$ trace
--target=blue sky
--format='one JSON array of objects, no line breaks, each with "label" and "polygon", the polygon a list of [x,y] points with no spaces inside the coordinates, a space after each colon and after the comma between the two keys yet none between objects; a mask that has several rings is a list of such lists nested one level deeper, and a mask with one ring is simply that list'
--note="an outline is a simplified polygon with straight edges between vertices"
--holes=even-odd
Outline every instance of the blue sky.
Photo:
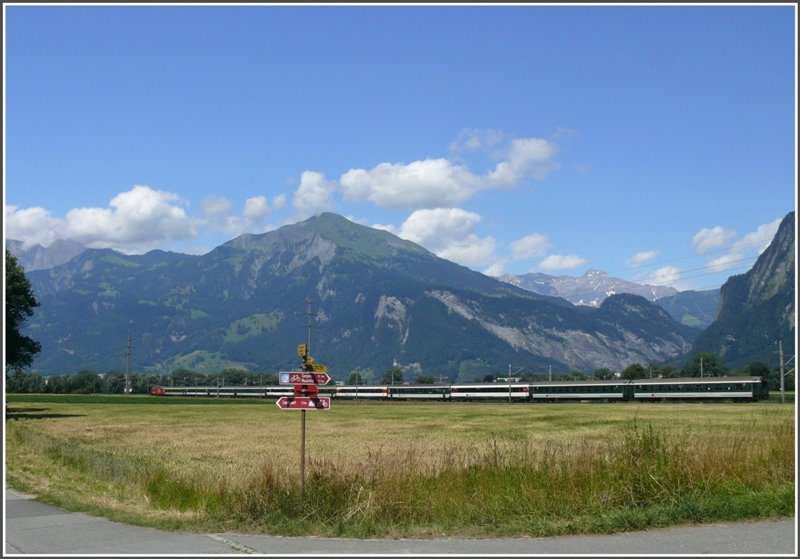
[{"label": "blue sky", "polygon": [[330,210],[360,223],[385,228],[448,259],[489,274],[538,272],[578,276],[593,268],[634,281],[697,289],[718,288],[729,275],[746,272],[769,242],[782,218],[796,207],[796,9],[795,5],[619,6],[522,5],[506,6],[293,6],[167,5],[47,6],[4,4],[4,236],[46,246],[59,237],[136,254],[156,248],[200,254],[244,232],[260,233]]}]

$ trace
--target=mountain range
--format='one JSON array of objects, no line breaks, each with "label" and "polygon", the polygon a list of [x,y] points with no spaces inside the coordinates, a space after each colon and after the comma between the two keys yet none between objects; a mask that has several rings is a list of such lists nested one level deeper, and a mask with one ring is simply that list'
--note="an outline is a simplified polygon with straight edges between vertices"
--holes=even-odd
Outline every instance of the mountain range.
[{"label": "mountain range", "polygon": [[641,284],[613,277],[601,270],[589,270],[581,276],[554,276],[542,273],[531,273],[519,275],[502,275],[498,279],[536,293],[564,298],[573,304],[599,307],[606,298],[614,294],[627,293],[639,295],[662,307],[677,321],[688,326],[703,329],[709,326],[716,318],[719,305],[719,289],[681,292],[674,288],[665,286]]},{"label": "mountain range", "polygon": [[540,294],[562,297],[574,304],[598,307],[608,296],[620,293],[630,293],[642,296],[651,301],[655,301],[665,296],[677,294],[679,290],[666,286],[644,285],[609,276],[606,272],[598,270],[589,270],[579,277],[569,276],[553,276],[542,273],[531,273],[519,275],[502,275],[498,279]]},{"label": "mountain range", "polygon": [[296,345],[311,340],[311,355],[326,365],[334,378],[345,378],[354,369],[384,372],[396,362],[424,373],[465,380],[514,369],[591,372],[600,366],[620,370],[629,364],[673,360],[686,353],[698,331],[673,320],[667,312],[640,296],[622,293],[608,297],[596,308],[574,305],[563,298],[536,294],[437,257],[418,245],[381,230],[358,225],[329,212],[261,235],[244,234],[201,256],[155,251],[136,256],[105,249],[87,249],[64,264],[27,273],[40,305],[24,331],[43,345],[32,366],[44,374],[57,374],[86,368],[101,371],[123,369],[127,363],[127,340],[131,339],[130,367],[162,373],[182,367],[205,372],[232,366],[266,372],[297,367]]},{"label": "mountain range", "polygon": [[[794,296],[794,255],[786,253],[794,248],[793,212],[745,280],[733,278],[723,288],[719,319],[705,333],[674,318],[657,303],[685,295],[692,301],[692,291],[667,295],[653,302],[631,293],[607,294],[597,306],[575,305],[563,297],[536,293],[441,259],[418,245],[381,230],[358,225],[338,215],[327,213],[260,235],[244,234],[201,256],[154,251],[136,257],[107,249],[85,249],[66,263],[26,273],[40,304],[24,331],[43,345],[32,366],[45,375],[88,369],[99,371],[123,370],[129,363],[133,370],[163,373],[182,367],[208,373],[230,367],[272,372],[297,367],[296,344],[310,342],[312,355],[337,379],[345,379],[354,370],[378,375],[396,363],[414,372],[466,381],[513,369],[532,372],[577,370],[589,373],[602,366],[618,371],[633,363],[676,362],[695,348],[716,347],[710,332],[730,332],[733,324],[744,320],[730,306],[764,317],[763,305],[784,309],[777,317],[784,331],[793,333],[793,305],[789,313],[784,303]],[[728,338],[722,351],[741,360],[754,353],[754,347],[732,346]],[[591,280],[606,280],[607,274],[590,273]]]}]

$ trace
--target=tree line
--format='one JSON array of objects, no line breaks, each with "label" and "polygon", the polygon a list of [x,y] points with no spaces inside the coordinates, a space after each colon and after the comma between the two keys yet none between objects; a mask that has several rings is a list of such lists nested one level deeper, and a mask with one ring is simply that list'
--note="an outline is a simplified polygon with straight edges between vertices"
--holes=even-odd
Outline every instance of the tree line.
[{"label": "tree line", "polygon": [[[90,370],[51,376],[44,376],[37,372],[20,369],[6,369],[6,393],[99,394],[124,394],[127,386],[133,394],[147,394],[152,386],[269,386],[279,384],[278,374],[270,372],[252,372],[241,369],[228,368],[216,373],[203,373],[181,368],[165,374],[143,373],[128,373],[118,370],[100,373]],[[759,376],[767,378],[771,390],[780,390],[780,369],[772,369],[757,361],[738,371],[730,371],[720,359],[710,354],[698,354],[690,363],[680,369],[672,365],[650,365],[632,364],[619,373],[606,368],[599,368],[589,375],[578,371],[555,374],[523,372],[513,376],[523,382],[578,380],[595,380],[657,378],[700,377],[702,359],[702,376]],[[400,367],[393,367],[380,374],[371,369],[358,369],[351,372],[345,383],[351,385],[382,385],[412,383],[419,384],[453,383],[453,380],[443,375],[439,376],[419,374],[410,375]],[[507,377],[498,374],[475,378],[471,382],[504,382]],[[794,374],[785,376],[785,390],[794,391]]]}]

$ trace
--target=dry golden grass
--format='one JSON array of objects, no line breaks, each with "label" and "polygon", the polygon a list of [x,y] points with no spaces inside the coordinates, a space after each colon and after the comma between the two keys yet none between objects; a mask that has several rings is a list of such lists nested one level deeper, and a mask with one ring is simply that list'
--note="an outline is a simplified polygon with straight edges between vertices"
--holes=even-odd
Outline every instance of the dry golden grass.
[{"label": "dry golden grass", "polygon": [[[434,468],[445,460],[465,460],[493,450],[505,456],[526,449],[554,447],[576,451],[601,446],[632,420],[651,424],[662,432],[688,437],[699,449],[734,432],[740,438],[747,433],[751,444],[763,431],[793,416],[793,408],[762,404],[557,404],[553,405],[348,402],[337,401],[330,411],[306,412],[306,454],[309,460],[346,465],[413,463]],[[48,413],[64,415],[59,418],[36,420],[36,430],[58,439],[69,440],[123,456],[129,455],[160,463],[178,475],[245,480],[265,464],[294,477],[299,468],[300,412],[279,409],[272,402],[261,405],[127,405],[45,404]]]},{"label": "dry golden grass", "polygon": [[[782,441],[794,441],[794,406],[768,403],[612,404],[473,404],[334,401],[330,410],[306,412],[306,476],[321,491],[346,492],[344,504],[336,505],[337,529],[376,530],[374,518],[408,515],[418,532],[431,529],[429,516],[464,506],[462,493],[494,468],[508,474],[482,506],[501,511],[512,494],[526,494],[527,503],[514,503],[523,517],[533,518],[554,499],[577,510],[598,503],[628,502],[635,497],[603,489],[605,482],[619,475],[602,465],[619,463],[618,448],[647,449],[648,440],[622,443],[634,424],[656,430],[656,453],[642,460],[660,460],[657,453],[675,449],[669,471],[658,478],[638,477],[636,463],[631,468],[633,483],[646,485],[650,496],[669,503],[695,471],[709,487],[745,476],[754,468],[772,480],[790,480],[794,470],[794,448]],[[248,495],[237,514],[265,514],[260,498],[274,499],[275,487],[285,487],[289,495],[298,482],[300,466],[300,412],[280,410],[273,402],[181,404],[144,401],[136,405],[49,402],[35,405],[41,418],[21,413],[6,421],[7,477],[33,492],[150,521],[168,520],[185,526],[209,520],[201,505],[154,503],[154,490],[163,480],[188,486],[184,500],[208,494],[224,503],[227,496]],[[513,472],[517,471],[545,472],[564,487],[559,495]],[[8,403],[9,409],[31,407],[27,404]],[[410,486],[418,502],[407,502]],[[457,528],[468,531],[473,518]],[[80,461],[94,461],[87,470]]]}]

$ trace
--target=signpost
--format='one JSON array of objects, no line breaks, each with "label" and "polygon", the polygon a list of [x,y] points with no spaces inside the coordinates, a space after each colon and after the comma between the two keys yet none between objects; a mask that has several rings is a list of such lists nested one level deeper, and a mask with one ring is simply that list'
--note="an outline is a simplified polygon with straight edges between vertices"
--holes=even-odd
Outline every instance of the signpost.
[{"label": "signpost", "polygon": [[329,410],[331,397],[319,396],[319,385],[326,385],[330,380],[326,366],[322,364],[315,363],[313,358],[309,353],[311,333],[311,300],[306,300],[309,310],[305,313],[308,317],[308,343],[297,345],[297,353],[303,360],[302,371],[279,372],[279,384],[284,385],[294,385],[293,396],[280,397],[276,403],[280,409],[301,410],[301,448],[300,495],[302,500],[304,495],[305,475],[305,410]]}]

